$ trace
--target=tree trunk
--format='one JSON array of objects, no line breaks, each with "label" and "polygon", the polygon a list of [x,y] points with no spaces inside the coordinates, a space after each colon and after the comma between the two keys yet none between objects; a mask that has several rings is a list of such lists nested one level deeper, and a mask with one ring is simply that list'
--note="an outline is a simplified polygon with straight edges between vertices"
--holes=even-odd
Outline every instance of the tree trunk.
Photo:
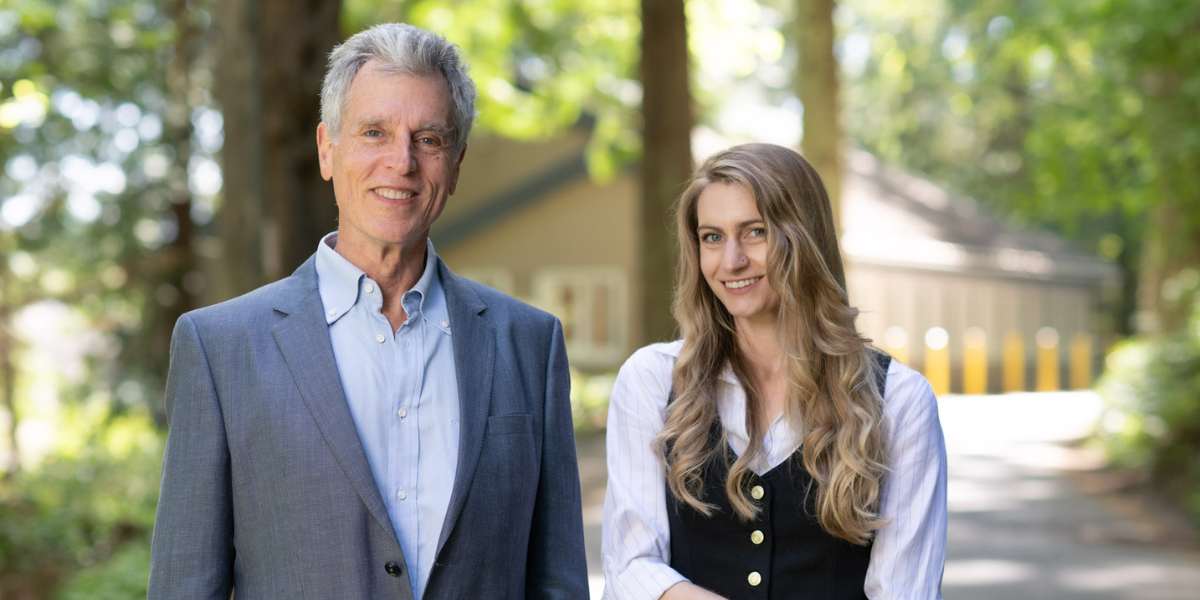
[{"label": "tree trunk", "polygon": [[799,43],[799,71],[796,78],[799,96],[803,106],[803,132],[802,149],[805,156],[818,171],[825,185],[831,201],[835,221],[840,232],[841,222],[842,133],[839,108],[839,86],[838,65],[834,54],[835,30],[833,19],[834,0],[797,0],[794,27],[795,36]]},{"label": "tree trunk", "polygon": [[[155,278],[160,283],[151,295],[159,304],[159,310],[153,311],[149,322],[152,352],[148,355],[152,372],[166,374],[171,335],[176,321],[182,314],[196,305],[194,290],[199,288],[194,281],[197,264],[194,247],[194,224],[191,217],[192,199],[188,181],[188,166],[192,156],[192,74],[200,40],[190,0],[172,0],[169,10],[175,30],[172,54],[166,70],[166,86],[169,102],[164,126],[164,139],[172,148],[174,157],[170,175],[171,212],[177,227],[176,237],[160,253],[153,257]],[[160,405],[156,415],[160,422],[166,422]]]},{"label": "tree trunk", "polygon": [[1200,301],[1200,291],[1194,283],[1190,284],[1181,276],[1187,271],[1195,272],[1200,262],[1200,227],[1195,222],[1196,217],[1188,213],[1187,201],[1180,196],[1196,193],[1177,189],[1167,191],[1181,194],[1163,198],[1150,209],[1149,224],[1143,239],[1142,256],[1138,286],[1138,312],[1135,320],[1137,330],[1142,333],[1157,334],[1179,331],[1186,323],[1194,302]]},{"label": "tree trunk", "polygon": [[342,4],[340,0],[309,0],[299,3],[288,0],[265,0],[262,4],[260,50],[269,60],[262,61],[260,85],[262,91],[264,151],[263,162],[263,188],[268,212],[264,230],[268,244],[275,249],[267,251],[266,274],[269,281],[288,275],[315,251],[320,237],[336,227],[337,210],[331,186],[321,180],[315,138],[319,115],[319,93],[329,52],[341,39],[338,23]]},{"label": "tree trunk", "polygon": [[329,50],[340,40],[339,21],[341,0],[309,0],[299,3],[276,0],[222,0],[217,12],[221,25],[223,54],[218,76],[218,96],[224,113],[225,137],[223,150],[224,192],[221,220],[224,242],[224,269],[229,273],[226,285],[231,295],[289,274],[315,250],[319,237],[335,228],[337,211],[331,187],[320,179],[314,132],[319,121],[319,91]]},{"label": "tree trunk", "polygon": [[221,151],[222,175],[222,200],[217,220],[221,251],[212,279],[216,285],[212,300],[227,298],[257,287],[265,281],[262,258],[263,248],[261,233],[263,221],[263,149],[261,97],[259,80],[260,60],[257,37],[260,11],[258,0],[219,0],[215,8],[218,54],[215,70],[214,94],[223,114],[224,141]]},{"label": "tree trunk", "polygon": [[675,234],[670,209],[690,176],[693,168],[690,140],[692,113],[689,87],[686,19],[683,0],[641,0],[642,24],[640,74],[643,90],[643,103],[640,232],[641,250],[640,277],[640,310],[643,326],[642,343],[674,339],[676,327],[670,313],[674,275]]}]

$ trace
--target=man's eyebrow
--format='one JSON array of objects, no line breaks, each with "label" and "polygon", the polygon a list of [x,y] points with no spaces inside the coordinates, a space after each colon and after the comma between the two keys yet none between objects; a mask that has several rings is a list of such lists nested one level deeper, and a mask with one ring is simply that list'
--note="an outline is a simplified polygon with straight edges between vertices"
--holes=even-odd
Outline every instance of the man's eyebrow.
[{"label": "man's eyebrow", "polygon": [[355,122],[354,124],[356,128],[371,127],[383,127],[386,123],[386,119],[379,117],[365,117]]},{"label": "man's eyebrow", "polygon": [[453,127],[447,124],[439,122],[430,122],[424,124],[417,128],[417,131],[427,131],[447,135],[453,132]]}]

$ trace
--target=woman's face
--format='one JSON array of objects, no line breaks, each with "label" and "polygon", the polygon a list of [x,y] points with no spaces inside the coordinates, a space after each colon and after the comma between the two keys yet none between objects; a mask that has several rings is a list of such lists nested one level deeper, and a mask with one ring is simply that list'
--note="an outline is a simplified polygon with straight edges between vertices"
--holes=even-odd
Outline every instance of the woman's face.
[{"label": "woman's face", "polygon": [[699,241],[699,259],[701,271],[710,288],[736,321],[775,320],[779,298],[767,281],[767,235],[766,224],[749,189],[738,183],[713,182],[704,188],[697,201],[697,234]]}]

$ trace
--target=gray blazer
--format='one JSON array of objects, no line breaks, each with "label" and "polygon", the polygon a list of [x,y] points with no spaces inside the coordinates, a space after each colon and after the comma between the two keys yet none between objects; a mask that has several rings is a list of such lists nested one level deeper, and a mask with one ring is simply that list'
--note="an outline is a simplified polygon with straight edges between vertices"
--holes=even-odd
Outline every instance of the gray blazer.
[{"label": "gray blazer", "polygon": [[[227,599],[235,589],[237,599],[412,599],[405,560],[373,478],[343,394],[318,291],[314,261],[310,258],[293,275],[230,301],[188,313],[179,319],[174,331],[166,396],[169,428],[150,564],[149,599]],[[569,377],[561,326],[554,317],[452,273],[438,260],[451,323],[462,419],[457,474],[425,598],[443,599],[588,598],[579,485],[569,401]]]}]

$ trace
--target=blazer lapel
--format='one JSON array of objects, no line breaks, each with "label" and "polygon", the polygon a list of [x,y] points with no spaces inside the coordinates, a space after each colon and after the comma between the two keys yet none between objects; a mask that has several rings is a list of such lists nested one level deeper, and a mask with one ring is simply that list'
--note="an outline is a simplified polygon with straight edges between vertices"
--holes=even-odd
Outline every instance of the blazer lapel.
[{"label": "blazer lapel", "polygon": [[314,262],[311,258],[292,276],[300,280],[303,289],[287,295],[275,307],[285,318],[273,327],[272,333],[294,380],[326,443],[370,513],[386,531],[394,531],[372,475],[342,388],[317,286]]},{"label": "blazer lapel", "polygon": [[457,472],[437,548],[439,554],[449,536],[462,510],[479,459],[491,401],[495,342],[494,331],[484,314],[486,306],[474,291],[448,269],[439,258],[439,273],[445,291],[453,341],[453,350],[461,415]]}]

